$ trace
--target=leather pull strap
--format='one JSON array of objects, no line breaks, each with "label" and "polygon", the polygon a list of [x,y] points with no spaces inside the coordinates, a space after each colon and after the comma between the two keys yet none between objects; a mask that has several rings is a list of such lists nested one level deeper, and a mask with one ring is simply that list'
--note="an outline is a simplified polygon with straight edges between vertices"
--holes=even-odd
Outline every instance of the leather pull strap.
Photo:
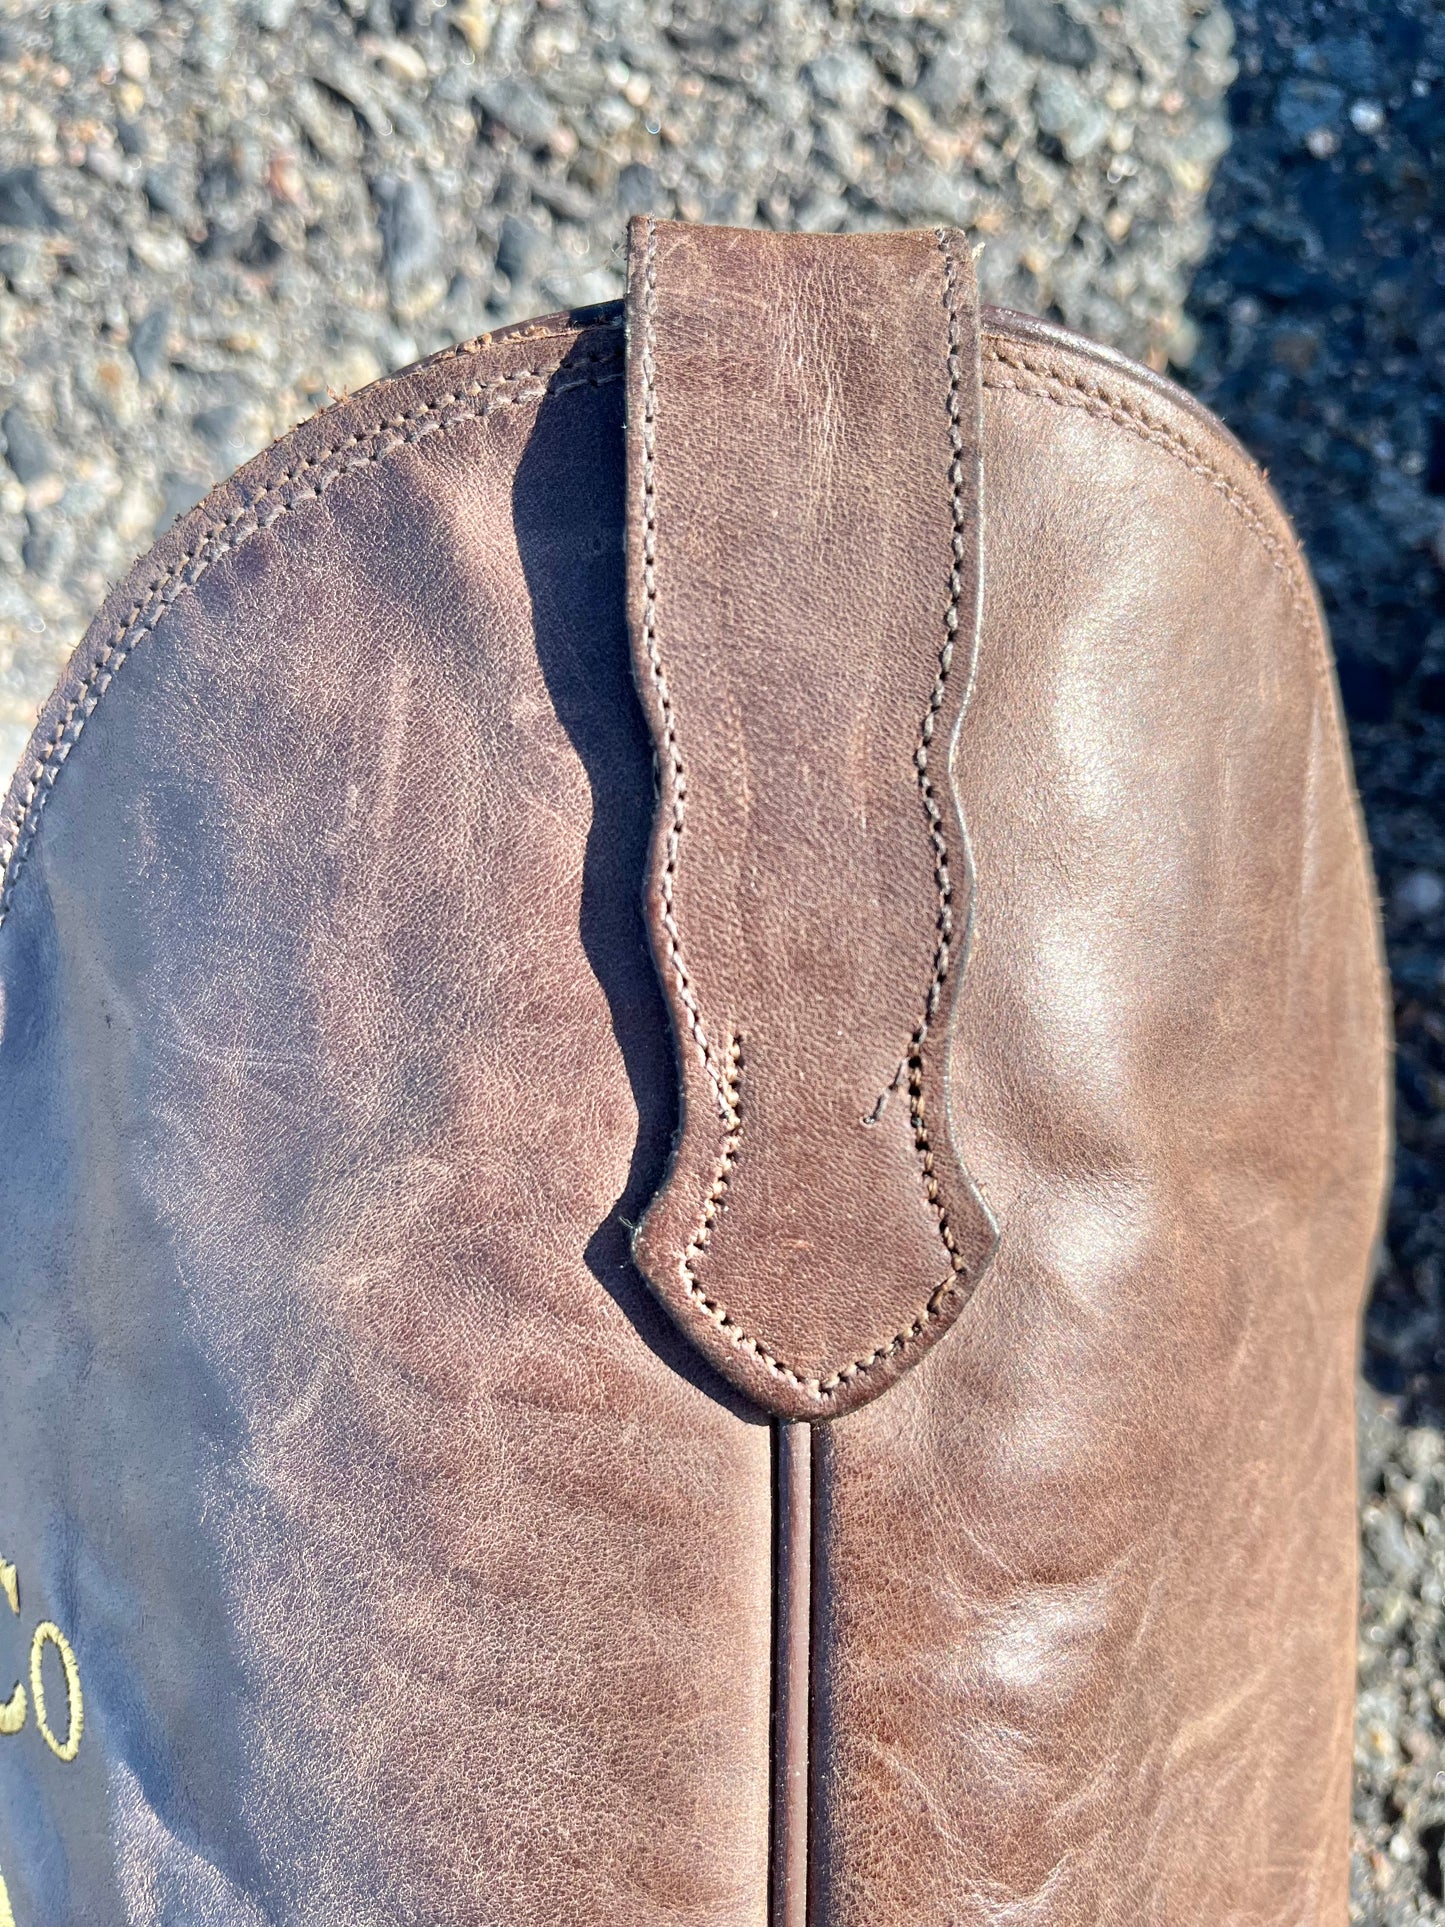
[{"label": "leather pull strap", "polygon": [[628,331],[629,594],[637,679],[656,742],[660,796],[647,901],[651,938],[677,1030],[682,1121],[669,1174],[633,1241],[638,1265],[698,1347],[763,1408],[793,1418],[832,1418],[884,1390],[957,1318],[995,1244],[994,1223],[951,1148],[946,1038],[966,952],[973,877],[948,767],[976,653],[980,582],[980,402],[976,284],[967,244],[953,232],[822,237],[699,228],[642,219],[630,228]]}]

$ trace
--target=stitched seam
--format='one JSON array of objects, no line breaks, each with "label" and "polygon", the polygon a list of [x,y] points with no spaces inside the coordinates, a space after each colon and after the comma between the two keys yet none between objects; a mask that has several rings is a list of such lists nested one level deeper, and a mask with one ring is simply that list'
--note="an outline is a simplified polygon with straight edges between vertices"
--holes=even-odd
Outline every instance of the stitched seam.
[{"label": "stitched seam", "polygon": [[[489,331],[434,354],[418,365],[419,369],[430,369],[456,359],[472,357],[490,348],[566,339],[573,340],[601,331],[616,331],[625,328],[624,318],[620,316],[605,317],[587,322],[583,328],[556,326],[512,330],[503,335]],[[610,359],[616,349],[598,359]]]},{"label": "stitched seam", "polygon": [[1296,614],[1309,615],[1310,599],[1297,556],[1269,524],[1254,503],[1187,437],[1123,395],[1113,392],[1078,374],[1062,374],[1016,348],[995,343],[984,348],[983,357],[1028,378],[1022,382],[985,374],[984,385],[996,389],[1014,389],[1067,406],[1079,407],[1100,418],[1107,419],[1168,452],[1192,472],[1206,479],[1255,535],[1275,569],[1285,578]]},{"label": "stitched seam", "polygon": [[[1285,577],[1292,613],[1302,627],[1304,644],[1310,651],[1318,684],[1331,711],[1335,702],[1326,637],[1307,583],[1299,551],[1271,529],[1258,508],[1192,441],[1123,397],[1076,376],[1067,377],[996,340],[983,349],[984,357],[1028,376],[1024,381],[984,373],[985,388],[1023,393],[1062,406],[1081,407],[1164,449],[1193,473],[1200,475],[1228,502],[1258,541],[1277,573]],[[1368,845],[1357,804],[1350,811],[1354,847],[1359,861],[1368,874]]]},{"label": "stitched seam", "polygon": [[713,1225],[723,1209],[737,1159],[741,1132],[741,1037],[733,1037],[726,1057],[723,1077],[730,1108],[729,1128],[702,1213],[685,1249],[680,1271],[689,1297],[738,1350],[745,1351],[774,1376],[802,1390],[819,1403],[833,1399],[844,1386],[900,1353],[921,1336],[959,1286],[953,1277],[943,1280],[911,1322],[890,1340],[826,1378],[809,1377],[781,1359],[769,1346],[746,1331],[720,1301],[709,1296],[695,1277],[695,1266],[707,1248]]},{"label": "stitched seam", "polygon": [[938,658],[938,672],[922,722],[914,761],[930,837],[939,902],[933,972],[907,1061],[911,1119],[924,1187],[954,1274],[965,1269],[937,1183],[923,1093],[923,1051],[940,1004],[951,965],[953,928],[953,889],[947,842],[929,767],[929,755],[955,652],[963,590],[963,567],[966,551],[966,511],[964,499],[964,441],[961,410],[962,352],[956,269],[943,228],[935,230],[944,271],[944,304],[948,327],[947,367],[948,377],[947,405],[951,456],[948,472],[951,512],[949,598],[944,619],[944,637]]},{"label": "stitched seam", "polygon": [[[205,544],[241,522],[261,504],[293,482],[336,457],[392,431],[403,433],[409,426],[456,404],[489,394],[528,380],[547,380],[562,366],[561,362],[514,370],[505,375],[466,385],[410,411],[387,418],[309,456],[267,483],[252,501],[233,512],[224,522],[212,524],[194,550],[154,583],[147,596],[186,567],[201,552]],[[619,350],[614,347],[595,355],[579,357],[568,366],[575,369],[619,360]],[[474,419],[472,410],[457,419]]]},{"label": "stitched seam", "polygon": [[[690,1034],[716,1095],[730,1135],[739,1130],[735,1086],[726,1070],[719,1072],[704,1027],[698,1002],[684,958],[675,908],[675,885],[686,806],[686,778],[669,686],[664,672],[657,629],[656,384],[656,222],[648,218],[643,278],[641,364],[643,380],[642,443],[643,542],[642,547],[643,602],[642,637],[660,712],[666,760],[667,820],[660,888],[669,963]],[[684,1284],[688,1284],[687,1257],[683,1261]]]},{"label": "stitched seam", "polygon": [[[1336,702],[1327,640],[1304,571],[1304,564],[1297,546],[1282,540],[1257,507],[1193,442],[1121,396],[1079,378],[1060,376],[1046,365],[1031,361],[1020,351],[995,341],[984,349],[985,358],[1022,372],[1028,379],[1018,381],[984,373],[984,387],[1028,394],[1056,405],[1080,407],[1101,419],[1107,419],[1164,450],[1216,490],[1256,537],[1275,571],[1285,579],[1291,611],[1302,630],[1302,640],[1311,656],[1318,689],[1331,713]],[[1361,861],[1368,870],[1368,848],[1357,810],[1352,813],[1355,846]]]},{"label": "stitched seam", "polygon": [[[0,926],[7,916],[23,866],[37,834],[44,807],[76,742],[125,661],[182,596],[194,589],[211,566],[290,512],[319,498],[337,479],[386,460],[401,448],[505,407],[533,405],[557,395],[622,379],[616,348],[569,363],[569,370],[612,363],[616,372],[553,382],[563,363],[528,368],[468,385],[348,437],[297,463],[224,519],[207,527],[189,550],[148,589],[116,627],[79,686],[38,757],[22,797],[22,809],[12,837],[0,846]],[[324,470],[293,498],[282,493],[317,470]]]},{"label": "stitched seam", "polygon": [[[952,666],[964,587],[962,566],[966,550],[961,393],[962,355],[956,272],[943,228],[935,230],[944,268],[944,306],[948,321],[947,400],[951,454],[948,472],[951,505],[950,588],[937,674],[920,727],[914,763],[930,837],[939,902],[933,972],[906,1062],[911,1118],[923,1185],[950,1259],[950,1271],[907,1325],[873,1350],[823,1379],[805,1376],[740,1326],[721,1302],[708,1296],[696,1278],[696,1265],[707,1249],[714,1223],[724,1207],[738,1153],[741,1131],[741,1038],[732,1038],[719,1091],[728,1131],[699,1221],[682,1254],[678,1270],[687,1295],[735,1346],[756,1358],[769,1372],[823,1402],[833,1399],[843,1387],[893,1358],[919,1339],[961,1289],[966,1263],[957,1245],[937,1183],[924,1106],[922,1053],[941,1000],[951,963],[953,891],[943,821],[929,771],[929,752]],[[671,714],[656,645],[652,582],[647,573],[655,553],[655,508],[650,487],[654,427],[652,305],[655,293],[654,231],[649,223],[643,301],[644,450],[644,634],[667,725]],[[669,857],[674,862],[682,815],[675,805],[674,829],[669,836]],[[673,733],[667,739],[677,781],[682,775]],[[675,969],[681,968],[674,922],[668,925]],[[700,1033],[695,1031],[710,1073],[716,1077]],[[670,912],[672,900],[664,872],[664,897]]]},{"label": "stitched seam", "polygon": [[721,1212],[737,1158],[741,1131],[740,1089],[741,1061],[741,1036],[733,1036],[724,1061],[723,1082],[728,1104],[728,1126],[721,1155],[699,1221],[686,1244],[681,1263],[681,1275],[688,1294],[740,1347],[752,1350],[769,1360],[788,1377],[799,1378],[740,1328],[721,1303],[707,1295],[697,1280],[694,1267],[708,1245],[714,1221]]},{"label": "stitched seam", "polygon": [[[737,1327],[724,1308],[704,1296],[690,1273],[725,1197],[736,1155],[736,1143],[726,1144],[700,1226],[689,1245],[684,1270],[689,1292],[737,1346],[754,1354],[770,1371],[825,1401],[855,1377],[876,1368],[917,1341],[963,1287],[958,1272],[964,1269],[938,1196],[922,1105],[922,1048],[937,1011],[949,965],[952,895],[946,846],[927,768],[927,755],[951,663],[962,590],[960,564],[963,557],[962,432],[959,406],[960,348],[955,272],[942,229],[937,236],[944,259],[949,330],[949,417],[953,456],[949,471],[953,512],[951,594],[940,671],[926,714],[915,759],[933,844],[940,905],[934,976],[906,1066],[916,1146],[922,1157],[924,1181],[954,1267],[907,1326],[874,1352],[825,1379],[807,1379]],[[1296,556],[1269,526],[1253,503],[1185,437],[1133,403],[1076,375],[1063,376],[1016,351],[994,344],[983,347],[982,357],[1027,378],[1022,381],[984,374],[985,387],[1019,389],[1060,405],[1074,406],[1111,420],[1162,449],[1208,481],[1257,537],[1275,569],[1285,578],[1295,614],[1307,618],[1311,606]]]}]

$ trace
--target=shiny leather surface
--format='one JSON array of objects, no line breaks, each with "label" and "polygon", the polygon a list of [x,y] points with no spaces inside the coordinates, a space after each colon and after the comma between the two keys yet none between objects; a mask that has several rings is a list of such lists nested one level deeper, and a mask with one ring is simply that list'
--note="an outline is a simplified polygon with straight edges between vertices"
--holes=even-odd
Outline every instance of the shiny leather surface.
[{"label": "shiny leather surface", "polygon": [[[68,1763],[27,1723],[0,1738],[0,1864],[19,1927],[455,1923],[455,1927],[763,1927],[768,1918],[773,1509],[768,1425],[677,1332],[628,1260],[628,1234],[662,1181],[678,1112],[678,1065],[639,907],[654,809],[648,735],[631,683],[624,609],[623,391],[617,315],[542,323],[383,384],[286,440],[184,522],[113,596],[47,712],[0,821],[0,1557],[16,1564],[20,1612],[0,1604],[0,1704],[46,1621],[71,1641],[84,1687],[84,1733]],[[983,314],[984,616],[976,686],[952,764],[976,859],[975,937],[948,1058],[952,1130],[1005,1235],[957,1327],[883,1398],[814,1430],[810,1856],[812,1927],[1343,1927],[1354,1563],[1350,1402],[1355,1323],[1382,1181],[1385,1043],[1371,894],[1314,605],[1291,537],[1262,482],[1220,430],[1162,383],[1030,323]],[[50,1652],[46,1703],[60,1732],[66,1691]]]},{"label": "shiny leather surface", "polygon": [[954,1123],[1006,1231],[990,1273],[950,1338],[878,1404],[824,1429],[817,1493],[814,1917],[830,1927],[985,1927],[1344,1926],[1354,1649],[1353,1374],[1357,1319],[1383,1183],[1387,1052],[1373,904],[1315,605],[1282,520],[1242,458],[1162,390],[1046,344],[993,336],[984,344],[987,594],[977,683],[954,762],[977,867],[974,948],[953,1042]]},{"label": "shiny leather surface", "polygon": [[673,1110],[671,1053],[637,903],[652,804],[646,738],[630,689],[621,577],[622,405],[619,329],[502,344],[366,396],[271,455],[169,539],[148,575],[165,578],[216,524],[205,569],[122,661],[53,790],[0,929],[5,1024],[0,1047],[0,1553],[19,1568],[23,1619],[0,1615],[0,1667],[23,1677],[32,1623],[54,1619],[74,1644],[85,1693],[82,1747],[66,1765],[28,1727],[0,1741],[0,1863],[19,1927],[558,1922],[764,1927],[769,1794],[770,1438],[692,1359],[627,1263],[625,1228],[660,1172]]},{"label": "shiny leather surface", "polygon": [[977,290],[966,240],[946,230],[901,235],[789,236],[640,220],[632,226],[628,296],[629,600],[637,683],[652,726],[661,788],[648,889],[648,923],[677,1041],[684,1113],[672,1167],[634,1242],[639,1263],[695,1344],[761,1406],[791,1418],[826,1419],[877,1396],[949,1329],[975,1287],[996,1241],[993,1220],[955,1155],[945,1112],[946,1039],[966,955],[970,894],[967,838],[945,773],[973,672],[978,614],[980,521]]}]

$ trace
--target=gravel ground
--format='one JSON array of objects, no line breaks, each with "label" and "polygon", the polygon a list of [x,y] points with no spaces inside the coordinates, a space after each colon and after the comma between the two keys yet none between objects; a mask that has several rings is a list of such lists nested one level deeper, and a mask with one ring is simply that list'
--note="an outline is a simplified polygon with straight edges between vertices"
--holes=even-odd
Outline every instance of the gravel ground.
[{"label": "gravel ground", "polygon": [[1233,139],[1206,205],[1214,235],[1188,299],[1200,335],[1186,377],[1266,465],[1298,524],[1327,604],[1385,906],[1398,1031],[1397,1166],[1388,1247],[1367,1320],[1361,1432],[1363,1605],[1357,1733],[1355,1919],[1372,1927],[1445,1922],[1445,1210],[1445,475],[1445,10],[1427,0],[1381,7],[1378,0],[1242,0],[1234,7],[1240,75],[1229,95]]},{"label": "gravel ground", "polygon": [[823,228],[956,222],[988,238],[980,269],[990,297],[1042,309],[1161,365],[1178,342],[1187,276],[1209,240],[1201,203],[1227,135],[1220,99],[1234,72],[1224,8],[1138,0],[1065,14],[1050,0],[773,0],[553,0],[553,4],[363,0],[326,4],[57,0],[48,8],[10,3],[0,15],[0,415],[9,466],[0,494],[0,763],[18,756],[41,696],[115,573],[212,482],[336,392],[499,322],[621,293],[620,246],[627,213],[649,209],[700,219]]},{"label": "gravel ground", "polygon": [[823,229],[956,222],[988,241],[979,266],[987,298],[1054,316],[1188,381],[1265,461],[1302,530],[1329,609],[1382,883],[1398,998],[1400,1151],[1388,1249],[1367,1325],[1361,1424],[1363,1591],[1354,1917],[1369,1927],[1445,1922],[1445,1192],[1445,219],[1445,17],[1438,0],[1114,0],[319,0],[186,5],[179,0],[0,2],[0,767],[16,759],[42,697],[109,581],[207,486],[334,393],[500,322],[620,293],[620,241],[628,212]]}]

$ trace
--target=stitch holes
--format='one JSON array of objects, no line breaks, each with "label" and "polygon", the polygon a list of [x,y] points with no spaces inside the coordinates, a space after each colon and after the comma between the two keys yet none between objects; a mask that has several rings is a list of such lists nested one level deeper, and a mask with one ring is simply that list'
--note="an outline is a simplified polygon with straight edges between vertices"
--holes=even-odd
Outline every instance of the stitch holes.
[{"label": "stitch holes", "polygon": [[[949,1257],[951,1275],[967,1269],[952,1230],[939,1187],[925,1109],[923,1051],[938,1012],[952,960],[954,891],[944,824],[930,772],[930,753],[955,654],[964,589],[963,568],[966,552],[966,506],[964,498],[964,440],[960,394],[962,382],[962,343],[958,304],[957,272],[944,229],[938,228],[935,233],[944,268],[944,299],[948,328],[946,364],[948,373],[947,408],[951,454],[948,472],[951,513],[949,592],[937,673],[922,720],[914,761],[933,856],[938,905],[933,969],[922,1014],[905,1061],[911,1121],[924,1190]],[[924,1324],[935,1318],[942,1301],[936,1293],[924,1311]],[[883,1098],[872,1116],[880,1115]]]},{"label": "stitch holes", "polygon": [[687,785],[670,691],[662,661],[657,622],[656,391],[656,222],[649,217],[643,279],[641,364],[643,377],[642,445],[643,521],[642,568],[644,591],[642,631],[649,672],[656,694],[667,761],[668,819],[660,884],[669,963],[689,1032],[715,1092],[729,1137],[737,1130],[736,1084],[731,1067],[739,1040],[734,1038],[721,1074],[706,1034],[698,1002],[684,958],[675,907],[675,882],[685,821]]},{"label": "stitch holes", "polygon": [[[966,553],[966,505],[964,497],[964,439],[960,396],[963,377],[957,270],[942,227],[936,233],[944,265],[948,380],[947,407],[951,456],[948,472],[952,526],[950,541],[949,599],[944,618],[945,638],[939,655],[939,671],[922,724],[915,760],[935,859],[935,878],[939,894],[938,935],[933,976],[907,1061],[910,1112],[924,1188],[955,1276],[966,1269],[941,1196],[925,1114],[923,1050],[938,1011],[952,961],[953,921],[953,886],[943,822],[929,772],[929,754],[956,648],[964,586],[963,569]],[[941,1287],[925,1310],[925,1323],[936,1316],[946,1294]]]},{"label": "stitch holes", "polygon": [[779,1357],[769,1346],[746,1331],[719,1301],[709,1296],[697,1278],[696,1267],[708,1247],[714,1226],[724,1210],[739,1152],[741,1132],[742,1037],[734,1034],[724,1060],[723,1081],[728,1100],[727,1129],[723,1149],[698,1223],[679,1261],[679,1278],[689,1299],[716,1325],[734,1347],[753,1356],[771,1375],[799,1389],[820,1406],[828,1406],[847,1385],[892,1360],[920,1338],[958,1288],[955,1273],[962,1268],[959,1260],[907,1326],[870,1352],[823,1378],[805,1375]]},{"label": "stitch holes", "polygon": [[725,1309],[704,1294],[696,1278],[695,1267],[707,1247],[714,1223],[723,1210],[737,1158],[741,1132],[740,1085],[742,1062],[742,1037],[734,1034],[724,1057],[723,1082],[726,1131],[723,1149],[697,1226],[691,1235],[680,1260],[680,1277],[688,1294],[723,1325],[737,1330]]},{"label": "stitch holes", "polygon": [[725,1053],[721,1081],[725,1126],[724,1143],[700,1217],[679,1260],[678,1275],[688,1298],[714,1323],[736,1349],[749,1353],[773,1375],[801,1390],[822,1404],[855,1368],[822,1383],[797,1371],[735,1320],[724,1305],[707,1294],[696,1276],[696,1267],[708,1247],[716,1221],[723,1212],[739,1152],[742,1126],[741,1108],[742,1036],[734,1034]]},{"label": "stitch holes", "polygon": [[[930,773],[929,755],[954,658],[964,586],[963,566],[966,554],[965,447],[960,396],[963,372],[956,270],[942,228],[936,231],[944,268],[948,339],[948,412],[951,458],[948,470],[951,503],[950,590],[936,675],[921,723],[913,761],[928,827],[938,899],[933,967],[921,1017],[904,1061],[864,1124],[877,1122],[889,1093],[907,1076],[911,1123],[923,1187],[948,1256],[949,1270],[906,1326],[869,1352],[822,1379],[799,1372],[737,1323],[723,1305],[707,1295],[695,1274],[726,1201],[740,1149],[741,1038],[734,1036],[719,1080],[698,1019],[692,1032],[719,1093],[726,1129],[722,1151],[699,1220],[679,1260],[679,1278],[689,1299],[740,1349],[753,1355],[771,1374],[802,1390],[821,1407],[831,1403],[848,1383],[885,1365],[921,1338],[960,1289],[959,1275],[967,1270],[941,1198],[925,1110],[923,1050],[937,1015],[952,960],[954,894],[944,824]],[[672,908],[671,882],[681,831],[685,783],[656,636],[653,565],[656,550],[652,466],[655,413],[652,358],[653,236],[650,226],[644,285],[643,373],[644,577],[644,637],[663,719],[671,769],[674,814],[663,881],[664,917],[675,976],[690,1019],[696,1019],[696,1005],[687,981]]]},{"label": "stitch holes", "polygon": [[[73,747],[124,663],[179,598],[194,588],[212,565],[287,514],[317,498],[343,476],[384,461],[401,448],[507,406],[525,406],[577,389],[622,379],[616,347],[566,364],[569,370],[612,364],[613,372],[585,374],[558,381],[564,363],[530,367],[466,385],[319,450],[273,480],[223,520],[205,527],[192,547],[146,591],[115,628],[80,683],[37,759],[21,799],[21,812],[11,835],[0,842],[0,927],[8,914],[18,878],[36,836],[45,804]],[[314,474],[295,497],[285,492]]]}]

